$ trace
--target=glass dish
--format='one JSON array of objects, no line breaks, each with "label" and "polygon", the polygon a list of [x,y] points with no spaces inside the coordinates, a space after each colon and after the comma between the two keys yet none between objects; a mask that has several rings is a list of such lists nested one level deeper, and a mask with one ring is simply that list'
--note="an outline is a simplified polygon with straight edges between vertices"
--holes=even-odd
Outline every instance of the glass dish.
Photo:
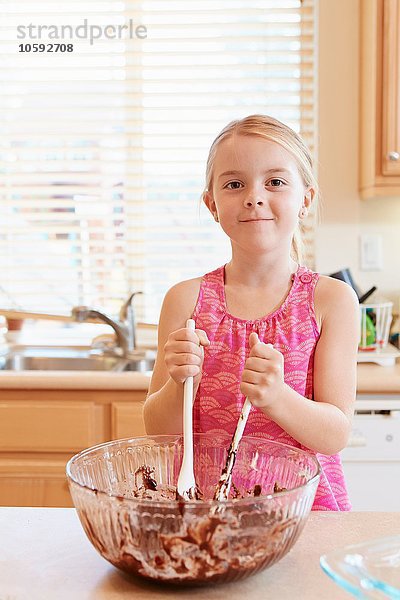
[{"label": "glass dish", "polygon": [[219,437],[212,434],[194,434],[194,469],[198,486],[204,499],[185,502],[176,498],[175,488],[182,459],[182,436],[155,436],[113,441],[85,450],[71,459],[66,467],[71,494],[81,522],[88,538],[101,555],[114,565],[126,571],[153,580],[177,584],[196,585],[237,580],[248,576],[277,562],[289,551],[301,533],[312,506],[320,475],[320,466],[314,455],[287,445],[255,437],[244,437],[240,444],[233,473],[233,498],[223,502],[213,501],[214,490],[226,461],[227,450],[231,440],[227,435]]},{"label": "glass dish", "polygon": [[372,540],[355,545],[348,546],[320,557],[320,563],[323,570],[339,585],[358,598],[379,600],[390,599],[400,600],[400,535],[396,535]]}]

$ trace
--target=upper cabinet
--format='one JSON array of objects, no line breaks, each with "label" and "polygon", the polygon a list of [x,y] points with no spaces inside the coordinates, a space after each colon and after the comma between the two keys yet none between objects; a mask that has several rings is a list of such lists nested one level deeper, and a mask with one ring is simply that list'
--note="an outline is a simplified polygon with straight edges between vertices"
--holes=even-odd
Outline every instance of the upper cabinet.
[{"label": "upper cabinet", "polygon": [[362,197],[387,196],[400,196],[400,0],[362,0],[360,4],[361,18],[361,45],[360,60],[361,82],[360,105],[360,191]]}]

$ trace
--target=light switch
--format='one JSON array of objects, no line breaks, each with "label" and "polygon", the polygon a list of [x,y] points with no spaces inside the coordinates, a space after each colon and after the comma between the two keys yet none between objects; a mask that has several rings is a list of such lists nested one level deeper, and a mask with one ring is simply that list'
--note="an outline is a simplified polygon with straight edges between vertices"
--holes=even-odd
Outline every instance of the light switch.
[{"label": "light switch", "polygon": [[382,236],[378,234],[364,234],[360,236],[360,268],[365,271],[382,270],[383,268],[383,259]]}]

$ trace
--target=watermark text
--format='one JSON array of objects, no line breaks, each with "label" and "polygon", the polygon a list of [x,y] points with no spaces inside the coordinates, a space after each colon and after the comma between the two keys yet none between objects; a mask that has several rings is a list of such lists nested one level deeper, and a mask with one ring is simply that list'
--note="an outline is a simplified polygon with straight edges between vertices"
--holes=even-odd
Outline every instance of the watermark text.
[{"label": "watermark text", "polygon": [[38,25],[30,23],[29,25],[17,25],[17,39],[38,40],[44,39],[65,41],[67,39],[73,40],[76,39],[89,40],[92,46],[96,40],[103,39],[131,39],[135,38],[140,39],[147,39],[147,28],[144,24],[135,25],[130,18],[126,24],[111,25],[111,24],[102,26],[93,24],[89,24],[88,19],[84,19],[82,24],[76,26],[68,25]]}]

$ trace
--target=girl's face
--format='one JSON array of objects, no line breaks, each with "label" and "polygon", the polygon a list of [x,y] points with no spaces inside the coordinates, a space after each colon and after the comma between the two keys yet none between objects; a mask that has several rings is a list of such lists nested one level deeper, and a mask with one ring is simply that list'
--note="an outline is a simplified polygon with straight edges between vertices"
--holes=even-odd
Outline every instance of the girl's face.
[{"label": "girl's face", "polygon": [[218,147],[214,163],[212,189],[205,195],[205,202],[214,217],[217,217],[225,233],[230,237],[232,244],[248,250],[253,249],[268,251],[279,247],[290,250],[293,234],[299,219],[305,215],[312,200],[313,190],[305,186],[295,161],[291,154],[277,143],[255,136],[236,135],[225,139]]}]

